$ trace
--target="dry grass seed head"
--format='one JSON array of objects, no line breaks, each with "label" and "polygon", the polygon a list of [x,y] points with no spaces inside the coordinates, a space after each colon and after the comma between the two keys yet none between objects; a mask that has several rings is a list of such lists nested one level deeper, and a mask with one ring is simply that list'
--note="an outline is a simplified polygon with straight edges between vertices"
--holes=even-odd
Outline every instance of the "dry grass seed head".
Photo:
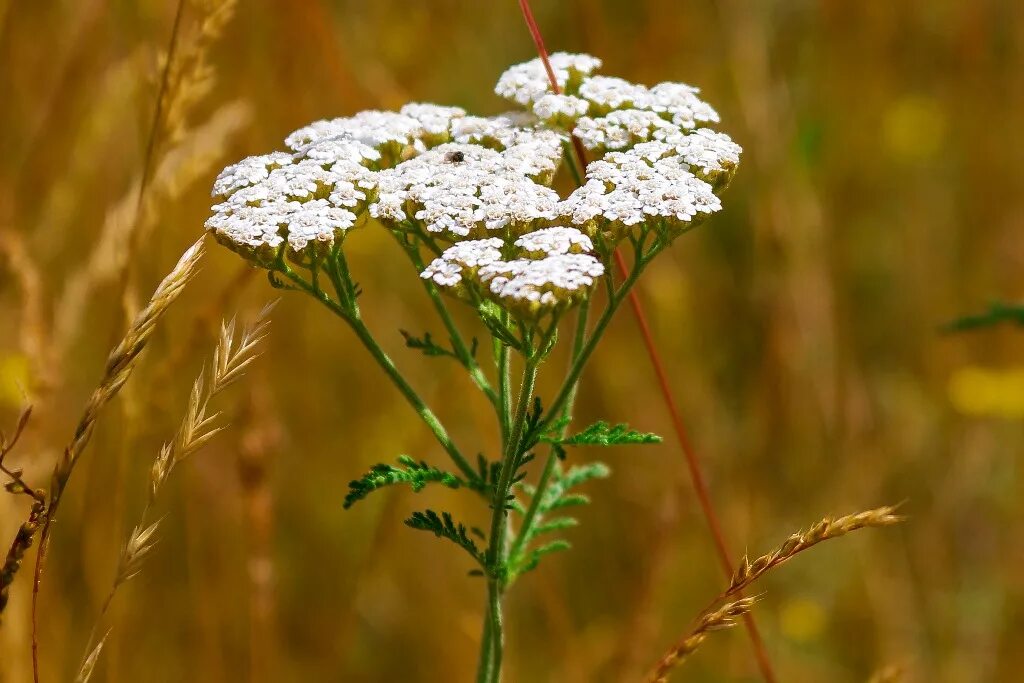
[{"label": "dry grass seed head", "polygon": [[743,557],[731,580],[727,595],[738,591],[749,585],[770,569],[787,561],[797,554],[823,541],[839,537],[861,528],[890,526],[902,522],[904,517],[896,514],[896,506],[885,506],[837,518],[825,518],[804,531],[792,535],[773,551],[751,561],[747,556]]},{"label": "dry grass seed head", "polygon": [[747,597],[723,605],[717,609],[705,612],[699,619],[696,626],[688,633],[662,658],[649,678],[649,683],[665,683],[671,670],[695,651],[712,632],[731,628],[741,618],[751,610],[758,598]]}]

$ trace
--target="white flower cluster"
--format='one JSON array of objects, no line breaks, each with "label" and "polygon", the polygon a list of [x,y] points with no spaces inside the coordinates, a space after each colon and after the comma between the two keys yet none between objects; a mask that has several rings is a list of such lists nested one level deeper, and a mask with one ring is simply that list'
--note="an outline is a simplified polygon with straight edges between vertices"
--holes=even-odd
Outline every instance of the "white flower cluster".
[{"label": "white flower cluster", "polygon": [[571,127],[572,123],[586,114],[590,106],[586,100],[570,95],[547,93],[532,103],[532,109],[537,118],[549,125]]},{"label": "white flower cluster", "polygon": [[330,162],[277,153],[259,157],[251,157],[225,169],[214,183],[214,193],[224,197],[224,201],[213,207],[213,214],[205,223],[220,241],[244,254],[262,259],[271,259],[285,242],[292,252],[303,252],[329,246],[357,223],[374,184],[372,171],[351,158]]},{"label": "white flower cluster", "polygon": [[[676,234],[722,207],[716,193],[730,182],[742,150],[727,135],[698,126],[719,121],[717,114],[691,85],[664,83],[649,87],[595,73],[601,61],[589,55],[551,54],[551,66],[562,93],[552,93],[546,69],[539,59],[511,67],[500,77],[495,91],[526,109],[490,117],[472,116],[460,108],[413,102],[397,112],[365,111],[346,117],[317,121],[290,134],[284,142],[291,151],[249,157],[223,170],[214,183],[213,194],[220,199],[206,225],[222,243],[265,266],[282,256],[300,260],[323,254],[371,216],[395,230],[426,233],[452,245],[421,274],[439,286],[462,294],[477,293],[530,316],[581,300],[605,268],[593,254],[595,237],[601,250],[645,223]],[[550,186],[565,154],[569,130],[590,150],[604,156],[588,164],[585,184],[563,200]]]},{"label": "white flower cluster", "polygon": [[553,170],[561,147],[536,140],[511,147],[501,152],[470,144],[448,143],[377,174],[378,200],[370,206],[371,216],[397,225],[412,218],[421,222],[427,231],[453,241],[469,237],[479,237],[495,231],[526,232],[539,220],[553,218],[559,195],[530,178]]},{"label": "white flower cluster", "polygon": [[350,229],[364,222],[367,213],[383,220],[399,222],[414,218],[423,222],[428,230],[451,240],[495,230],[527,231],[540,219],[551,218],[559,196],[547,187],[561,162],[564,133],[536,127],[537,119],[530,114],[516,113],[488,118],[467,116],[461,108],[416,103],[407,105],[399,112],[371,111],[328,121],[319,121],[290,134],[285,143],[295,151],[250,157],[224,169],[215,182],[212,194],[223,199],[205,224],[221,242],[247,256],[265,262],[275,257],[283,245],[294,255],[330,246]]},{"label": "white flower cluster", "polygon": [[[530,61],[512,66],[501,75],[495,87],[496,94],[524,106],[528,106],[550,92],[550,80],[544,64],[539,57]],[[557,52],[549,55],[549,62],[559,87],[571,94],[578,87],[580,82],[600,67],[602,63],[600,59],[588,55]]]},{"label": "white flower cluster", "polygon": [[658,219],[670,230],[677,233],[693,225],[701,219],[721,209],[721,203],[710,184],[696,177],[690,170],[689,164],[666,144],[654,142],[640,145],[626,152],[613,152],[587,166],[587,181],[558,206],[558,214],[591,235],[601,231],[616,241],[628,234],[632,226]]},{"label": "white flower cluster", "polygon": [[535,318],[545,313],[577,303],[586,297],[596,282],[605,272],[603,264],[589,252],[594,249],[590,239],[577,229],[555,226],[522,235],[509,246],[500,237],[460,242],[447,249],[421,273],[421,277],[463,297],[485,296],[526,317]]}]

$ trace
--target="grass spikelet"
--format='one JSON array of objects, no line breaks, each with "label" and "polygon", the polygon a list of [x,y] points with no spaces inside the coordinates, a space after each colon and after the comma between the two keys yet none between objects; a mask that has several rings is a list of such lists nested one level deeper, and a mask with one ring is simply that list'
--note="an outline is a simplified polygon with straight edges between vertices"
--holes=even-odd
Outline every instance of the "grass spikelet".
[{"label": "grass spikelet", "polygon": [[128,539],[123,548],[119,562],[115,584],[119,585],[126,582],[135,576],[141,571],[144,560],[154,547],[156,542],[154,536],[160,524],[160,519],[147,526],[142,523],[135,526],[131,532]]},{"label": "grass spikelet", "polygon": [[93,673],[110,631],[108,630],[93,649],[89,653],[82,663],[75,679],[75,683],[88,683]]},{"label": "grass spikelet", "polygon": [[74,437],[58,462],[54,470],[50,494],[51,502],[49,507],[54,508],[64,489],[77,461],[89,440],[99,412],[117,393],[127,380],[159,320],[195,275],[204,250],[203,239],[195,242],[182,256],[176,265],[158,286],[149,302],[137,316],[123,339],[109,356],[104,376],[91,398],[75,431]]},{"label": "grass spikelet", "polygon": [[252,323],[237,333],[235,319],[223,323],[214,354],[209,381],[205,379],[206,369],[202,369],[193,383],[185,413],[175,438],[163,444],[156,457],[150,471],[149,494],[142,512],[123,546],[114,580],[95,621],[87,650],[98,654],[102,642],[93,649],[99,626],[104,620],[119,588],[139,573],[157,541],[156,535],[162,520],[148,521],[158,495],[176,465],[200,449],[226,426],[215,424],[219,413],[208,414],[210,401],[225,388],[241,377],[245,370],[258,355],[258,344],[266,338],[269,322],[269,315],[275,304],[276,300],[263,308]]},{"label": "grass spikelet", "polygon": [[896,506],[884,506],[878,508],[836,518],[826,517],[806,530],[792,535],[771,552],[751,560],[747,556],[743,557],[732,577],[725,595],[732,595],[748,586],[769,570],[789,560],[796,555],[823,541],[839,537],[861,528],[890,526],[902,522],[905,518],[896,514]]},{"label": "grass spikelet", "polygon": [[[4,596],[20,567],[23,556],[32,543],[35,535],[41,528],[44,544],[65,488],[77,462],[89,441],[99,415],[104,407],[111,401],[130,376],[140,355],[159,320],[195,275],[198,264],[204,252],[202,238],[189,247],[172,270],[158,286],[146,307],[137,316],[125,336],[110,354],[102,380],[94,391],[76,428],[72,439],[55,465],[49,492],[33,491],[34,504],[25,523],[21,526],[7,554],[0,576],[0,596]],[[43,549],[36,559],[36,586],[41,576]],[[0,597],[0,613],[6,604],[6,597]],[[19,422],[18,435],[25,425]],[[32,491],[27,485],[21,484],[26,491]]]},{"label": "grass spikelet", "polygon": [[746,614],[750,612],[758,598],[748,597],[727,603],[719,608],[703,613],[693,628],[661,659],[648,679],[648,683],[665,683],[672,669],[694,652],[712,632],[731,628]]},{"label": "grass spikelet", "polygon": [[693,652],[703,641],[709,632],[732,626],[737,619],[746,617],[756,599],[746,598],[732,599],[769,571],[802,552],[826,540],[839,537],[858,529],[890,526],[901,522],[905,519],[896,513],[896,506],[884,506],[878,508],[836,518],[826,517],[806,530],[792,535],[772,552],[751,560],[745,556],[741,561],[726,590],[712,601],[695,621],[696,625],[660,659],[649,679],[649,683],[664,683],[672,669]]}]

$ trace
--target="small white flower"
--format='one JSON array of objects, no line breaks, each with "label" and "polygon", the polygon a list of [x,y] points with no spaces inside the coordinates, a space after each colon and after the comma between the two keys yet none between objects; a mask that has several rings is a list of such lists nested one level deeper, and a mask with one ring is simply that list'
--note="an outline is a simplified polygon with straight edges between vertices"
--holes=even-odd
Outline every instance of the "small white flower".
[{"label": "small white flower", "polygon": [[598,229],[621,239],[631,227],[655,219],[661,219],[673,230],[680,231],[692,225],[694,221],[721,209],[721,204],[711,185],[695,176],[683,158],[677,155],[660,156],[672,148],[662,143],[652,142],[626,152],[613,152],[587,166],[587,182],[559,205],[558,214],[587,231]]},{"label": "small white flower", "polygon": [[587,100],[600,110],[604,111],[629,108],[640,109],[647,108],[650,100],[650,96],[646,87],[632,83],[621,78],[602,76],[593,76],[583,80],[578,92],[578,96]]},{"label": "small white flower", "polygon": [[521,236],[514,242],[514,246],[533,257],[575,253],[588,253],[593,251],[594,247],[590,238],[576,228],[555,226],[538,230]]},{"label": "small white flower", "polygon": [[599,260],[587,254],[554,254],[538,259],[518,259],[510,261],[496,261],[479,269],[479,279],[499,302],[530,315],[537,315],[545,310],[578,302],[588,294],[598,278],[604,275],[605,269]]},{"label": "small white flower", "polygon": [[447,137],[454,120],[461,118],[466,115],[466,111],[458,107],[450,107],[427,103],[411,103],[403,106],[398,113],[410,117],[418,121],[427,135],[434,136]]},{"label": "small white flower", "polygon": [[[550,80],[541,58],[536,58],[527,62],[512,66],[501,75],[495,87],[495,93],[500,96],[526,106],[550,92]],[[601,66],[601,60],[589,55],[557,52],[549,55],[549,62],[555,75],[555,79],[561,89],[571,95],[580,79],[591,74]]]},{"label": "small white flower", "polygon": [[698,97],[699,89],[682,83],[664,82],[650,88],[648,101],[645,107],[653,111],[671,116],[672,122],[683,128],[690,129],[695,128],[698,123],[718,123],[720,118],[717,112],[707,103]]},{"label": "small white flower", "polygon": [[532,106],[533,113],[540,119],[549,124],[562,125],[572,122],[586,114],[589,108],[589,104],[586,100],[570,95],[548,93],[536,100]]},{"label": "small white flower", "polygon": [[322,138],[304,148],[299,154],[302,158],[312,160],[326,165],[341,162],[363,164],[376,162],[381,159],[381,154],[375,148],[357,140],[350,133],[327,138]]},{"label": "small white flower", "polygon": [[274,152],[269,154],[248,157],[234,164],[227,166],[218,176],[213,185],[212,196],[226,196],[237,190],[254,184],[266,179],[273,170],[282,166],[291,164],[293,160],[293,155],[281,152]]},{"label": "small white flower", "polygon": [[680,131],[679,127],[661,118],[656,112],[634,109],[612,111],[602,117],[597,118],[585,117],[579,119],[573,132],[588,150],[621,150],[639,143],[657,139]]},{"label": "small white flower", "polygon": [[486,239],[465,241],[457,243],[445,250],[440,257],[434,259],[421,274],[422,279],[428,279],[443,287],[454,287],[460,284],[465,276],[471,275],[482,266],[488,265],[501,259],[501,249],[504,243],[499,237]]},{"label": "small white flower", "polygon": [[526,173],[542,171],[549,158],[544,155],[544,145],[539,148],[517,146],[504,153],[476,145],[448,143],[377,174],[378,199],[370,205],[370,214],[379,219],[400,222],[411,217],[423,223],[427,231],[453,240],[505,229],[522,232],[538,220],[551,217],[559,198],[555,192],[531,180]]},{"label": "small white flower", "polygon": [[[662,141],[669,151],[659,150],[657,153],[660,157],[668,153],[679,155],[697,176],[709,182],[717,188],[729,182],[740,160],[742,148],[727,135],[703,127],[688,134],[680,132],[665,136]],[[637,151],[643,153],[640,149],[643,145],[637,145]]]},{"label": "small white flower", "polygon": [[414,145],[426,132],[422,123],[413,117],[394,112],[370,110],[361,112],[353,116],[317,121],[293,132],[284,140],[287,146],[296,151],[301,151],[308,146],[322,139],[347,135],[362,143],[382,151],[383,147],[391,145],[405,146]]}]

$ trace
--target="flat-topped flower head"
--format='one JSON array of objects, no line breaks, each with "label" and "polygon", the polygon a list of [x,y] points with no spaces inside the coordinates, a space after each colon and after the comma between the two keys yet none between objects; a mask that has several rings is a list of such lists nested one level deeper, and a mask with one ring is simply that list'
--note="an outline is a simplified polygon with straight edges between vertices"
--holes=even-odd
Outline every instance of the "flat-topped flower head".
[{"label": "flat-topped flower head", "polygon": [[481,268],[478,274],[481,283],[486,286],[489,297],[521,318],[535,318],[552,311],[562,309],[579,303],[588,297],[592,288],[605,272],[603,264],[596,258],[588,254],[553,254],[537,259],[525,258],[508,261],[496,261]]},{"label": "flat-topped flower head", "polygon": [[694,128],[701,124],[716,123],[720,122],[720,118],[715,109],[698,97],[699,89],[683,83],[663,82],[649,88],[649,96],[645,107],[671,118],[672,122],[683,128],[690,129]]},{"label": "flat-topped flower head", "polygon": [[500,238],[464,241],[451,246],[429,264],[421,275],[446,291],[466,300],[490,299],[522,319],[534,319],[548,312],[560,310],[582,301],[605,271],[601,262],[592,255],[593,245],[588,237],[575,228],[556,226],[535,231],[521,236],[513,241]]},{"label": "flat-topped flower head", "polygon": [[554,226],[535,231],[522,236],[515,240],[514,247],[518,248],[531,257],[539,257],[573,253],[573,254],[590,253],[594,251],[594,247],[590,238],[578,229],[569,227]]},{"label": "flat-topped flower head", "polygon": [[547,93],[532,103],[532,112],[545,124],[562,128],[571,128],[575,121],[586,114],[590,106],[588,101],[578,97],[570,95]]},{"label": "flat-topped flower head", "polygon": [[728,185],[734,175],[743,149],[727,135],[703,127],[688,133],[675,133],[664,136],[660,141],[664,148],[658,146],[657,142],[637,145],[637,151],[642,154],[664,156],[674,154],[680,156],[695,175],[711,184],[717,191]]},{"label": "flat-topped flower head", "polygon": [[[495,93],[502,97],[512,100],[523,106],[527,106],[551,92],[550,81],[544,65],[539,57],[527,62],[512,66],[501,75],[495,87]],[[574,54],[558,52],[549,55],[549,62],[559,86],[566,94],[574,94],[583,78],[588,76],[600,67],[602,63],[600,59],[584,54]]]},{"label": "flat-topped flower head", "polygon": [[520,140],[524,134],[529,134],[539,122],[532,113],[523,111],[514,111],[490,117],[468,116],[451,120],[451,140],[458,143],[479,145],[500,150]]},{"label": "flat-topped flower head", "polygon": [[323,139],[343,136],[347,136],[376,149],[390,163],[402,157],[406,149],[410,148],[415,152],[426,148],[423,139],[427,132],[422,122],[412,116],[394,112],[370,110],[361,112],[353,116],[317,121],[293,132],[285,140],[285,144],[291,149],[300,152]]},{"label": "flat-topped flower head", "polygon": [[442,255],[434,259],[421,274],[422,278],[432,280],[436,285],[448,288],[454,288],[460,285],[465,277],[472,277],[480,267],[490,264],[503,258],[501,250],[505,243],[501,238],[488,238],[479,240],[470,240],[457,243],[445,250]]},{"label": "flat-topped flower head", "polygon": [[294,155],[282,152],[274,152],[269,154],[248,157],[223,169],[214,182],[211,195],[215,197],[220,196],[227,196],[239,189],[253,185],[268,178],[273,170],[293,163]]},{"label": "flat-topped flower head", "polygon": [[632,108],[638,109],[647,108],[649,100],[649,93],[645,86],[632,83],[621,78],[604,76],[592,76],[583,80],[577,95],[591,103],[591,111],[595,113],[604,113],[612,110]]},{"label": "flat-topped flower head", "polygon": [[307,159],[326,165],[338,163],[346,164],[351,163],[373,166],[377,165],[381,159],[381,154],[377,149],[358,140],[349,134],[343,134],[334,137],[322,138],[305,147],[302,151],[296,154],[296,158]]},{"label": "flat-topped flower head", "polygon": [[[695,176],[686,162],[679,155],[655,156],[635,148],[629,151],[608,153],[604,159],[590,163],[587,168],[587,181],[559,205],[559,215],[589,234],[601,233],[613,241],[621,240],[638,225],[656,222],[671,233],[678,234],[707,216],[721,209],[721,204],[711,185]],[[662,146],[662,151],[667,151],[667,146]],[[652,146],[660,143],[647,143]]]},{"label": "flat-topped flower head", "polygon": [[573,133],[587,149],[603,152],[608,151],[623,150],[640,143],[663,138],[669,135],[681,133],[681,129],[652,111],[633,109],[611,111],[601,118],[583,117],[577,121]]},{"label": "flat-topped flower head", "polygon": [[553,217],[554,208],[559,199],[555,192],[534,181],[524,173],[535,169],[545,158],[540,151],[520,145],[501,152],[470,144],[448,143],[377,174],[378,198],[370,207],[370,215],[397,227],[412,219],[420,222],[427,231],[455,241],[468,237],[482,237],[499,230],[517,234],[528,231],[538,221]]},{"label": "flat-topped flower head", "polygon": [[451,140],[451,130],[454,121],[465,117],[466,112],[463,108],[444,106],[427,103],[412,103],[404,105],[398,113],[415,119],[423,128],[422,139],[426,146],[431,147]]},{"label": "flat-topped flower head", "polygon": [[205,224],[220,242],[249,258],[264,260],[272,258],[283,244],[289,256],[304,255],[330,245],[343,237],[345,232],[359,223],[374,184],[373,173],[357,162],[339,161],[327,166],[310,158],[271,169],[263,179],[230,192],[223,201],[213,207],[213,214]]}]

